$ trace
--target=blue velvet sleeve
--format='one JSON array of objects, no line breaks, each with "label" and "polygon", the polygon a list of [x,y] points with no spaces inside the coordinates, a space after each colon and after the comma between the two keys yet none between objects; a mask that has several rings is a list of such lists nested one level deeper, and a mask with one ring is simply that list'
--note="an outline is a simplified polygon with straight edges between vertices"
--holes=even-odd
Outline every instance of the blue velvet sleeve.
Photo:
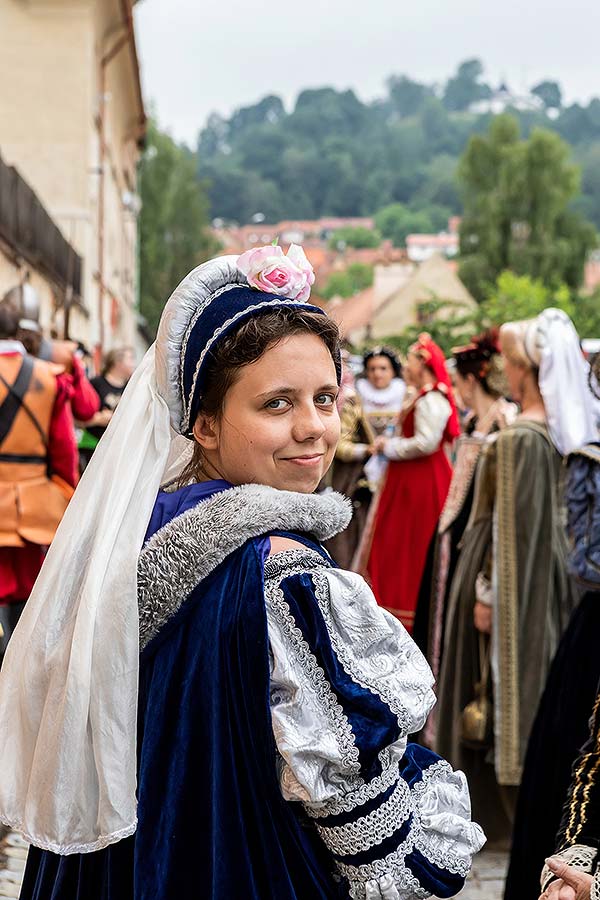
[{"label": "blue velvet sleeve", "polygon": [[480,828],[470,820],[470,802],[465,777],[430,751],[407,741],[407,736],[421,728],[433,701],[431,673],[422,655],[401,624],[379,607],[361,577],[331,567],[315,554],[295,551],[273,557],[265,565],[265,594],[271,655],[271,717],[280,760],[280,786],[285,799],[296,803],[299,812],[308,816],[332,856],[339,874],[347,881],[351,898],[406,900],[419,896],[452,897],[461,890],[473,857],[485,840]]}]

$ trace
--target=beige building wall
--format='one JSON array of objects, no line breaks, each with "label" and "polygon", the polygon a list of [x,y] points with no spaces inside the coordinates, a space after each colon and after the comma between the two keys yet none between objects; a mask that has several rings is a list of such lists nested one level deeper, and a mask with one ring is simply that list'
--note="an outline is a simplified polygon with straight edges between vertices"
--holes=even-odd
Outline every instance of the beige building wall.
[{"label": "beige building wall", "polygon": [[133,343],[136,332],[136,171],[144,118],[134,44],[128,34],[126,12],[131,10],[131,0],[4,0],[0,4],[0,83],[5,86],[0,92],[0,151],[6,163],[14,165],[33,188],[64,235],[83,257],[83,301],[90,317],[71,312],[70,327],[71,335],[105,350],[120,343]]},{"label": "beige building wall", "polygon": [[370,333],[372,338],[377,340],[402,333],[408,326],[418,324],[418,305],[431,300],[448,301],[456,305],[456,309],[438,312],[440,318],[447,317],[453,313],[476,308],[476,302],[458,277],[451,264],[441,256],[433,256],[416,268],[413,275],[377,311],[371,323]]}]

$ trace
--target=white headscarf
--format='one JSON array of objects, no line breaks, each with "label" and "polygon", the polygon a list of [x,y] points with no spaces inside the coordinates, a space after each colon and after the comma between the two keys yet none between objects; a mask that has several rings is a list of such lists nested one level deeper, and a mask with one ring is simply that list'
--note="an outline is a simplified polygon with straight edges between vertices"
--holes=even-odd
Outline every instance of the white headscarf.
[{"label": "white headscarf", "polygon": [[548,308],[529,324],[524,336],[525,350],[529,358],[539,369],[539,385],[546,411],[548,426],[553,443],[562,455],[566,455],[587,443],[598,439],[594,398],[589,385],[589,365],[582,353],[578,334],[569,316],[557,308]]},{"label": "white headscarf", "polygon": [[180,436],[183,413],[180,379],[182,344],[192,316],[210,303],[227,284],[246,281],[236,266],[236,257],[223,257],[197,268],[180,283],[165,307],[157,340],[131,379],[69,505],[8,648],[0,676],[0,820],[19,831],[36,846],[63,854],[96,851],[133,833],[136,827],[136,752],[138,661],[137,561],[159,487],[179,474],[189,458],[191,443]]}]

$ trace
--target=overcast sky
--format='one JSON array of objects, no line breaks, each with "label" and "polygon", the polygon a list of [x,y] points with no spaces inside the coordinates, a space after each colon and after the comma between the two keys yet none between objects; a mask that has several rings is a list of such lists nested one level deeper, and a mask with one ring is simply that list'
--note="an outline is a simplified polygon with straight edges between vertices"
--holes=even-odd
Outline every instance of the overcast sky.
[{"label": "overcast sky", "polygon": [[208,114],[214,110],[227,117],[236,107],[251,104],[270,92],[282,96],[288,110],[302,88],[329,85],[342,89],[352,87],[363,100],[382,95],[387,75],[404,73],[424,82],[444,81],[462,60],[476,56],[484,63],[487,80],[493,85],[503,78],[517,91],[546,78],[560,81],[567,101],[583,100],[600,95],[600,0],[362,0],[305,0],[301,3],[258,0],[141,0],[136,7],[137,34],[146,104],[174,136],[193,145]]}]

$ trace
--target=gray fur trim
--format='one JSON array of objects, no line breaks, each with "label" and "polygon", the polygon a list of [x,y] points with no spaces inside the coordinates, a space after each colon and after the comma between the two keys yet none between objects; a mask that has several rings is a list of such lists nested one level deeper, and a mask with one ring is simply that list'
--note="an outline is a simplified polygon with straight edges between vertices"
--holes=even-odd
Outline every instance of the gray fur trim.
[{"label": "gray fur trim", "polygon": [[179,515],[153,535],[141,551],[138,563],[138,588],[140,649],[144,648],[171,616],[175,614],[192,590],[216,568],[229,555],[250,539],[278,530],[305,532],[314,535],[319,541],[328,539],[346,528],[351,518],[352,510],[350,501],[339,493],[306,494],[276,490],[268,486],[248,484],[226,490]]}]

